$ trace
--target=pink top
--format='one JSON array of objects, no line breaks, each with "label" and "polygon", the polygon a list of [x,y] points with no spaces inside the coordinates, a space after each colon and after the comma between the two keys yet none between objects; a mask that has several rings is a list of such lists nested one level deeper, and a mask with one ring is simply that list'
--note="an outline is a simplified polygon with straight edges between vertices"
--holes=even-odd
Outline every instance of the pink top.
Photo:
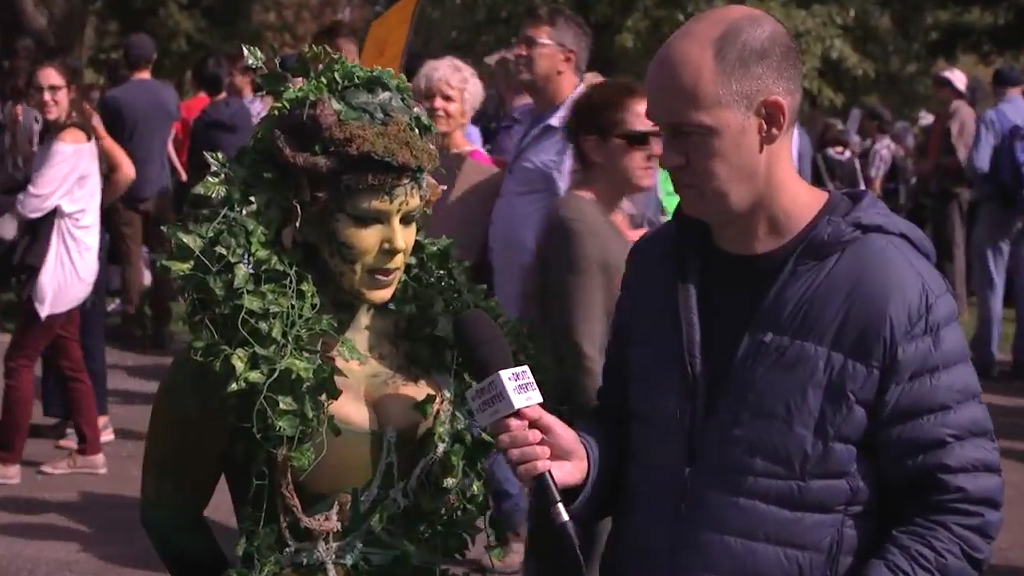
[{"label": "pink top", "polygon": [[470,158],[485,165],[494,166],[495,164],[491,157],[483,150],[479,148],[475,148],[466,155]]},{"label": "pink top", "polygon": [[33,290],[33,303],[41,319],[74,309],[84,302],[90,294],[99,271],[101,179],[98,147],[94,140],[83,144],[66,143],[55,140],[41,146],[34,159],[32,179],[27,188],[17,196],[16,210],[23,219],[37,219],[56,209],[54,226],[48,249]]}]

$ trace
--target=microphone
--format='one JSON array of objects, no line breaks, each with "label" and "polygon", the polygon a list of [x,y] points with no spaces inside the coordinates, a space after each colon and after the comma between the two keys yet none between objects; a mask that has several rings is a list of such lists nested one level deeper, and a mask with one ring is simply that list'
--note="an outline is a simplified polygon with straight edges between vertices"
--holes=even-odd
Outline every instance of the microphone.
[{"label": "microphone", "polygon": [[[484,428],[522,408],[543,403],[543,398],[528,366],[515,366],[510,346],[496,323],[483,310],[471,309],[455,317],[453,331],[457,349],[465,359],[470,374],[477,383],[466,393],[477,424]],[[550,514],[563,545],[572,551],[574,568],[578,568],[578,574],[585,574],[585,564],[581,554],[579,540],[552,475],[549,471],[535,478],[533,492]]]}]

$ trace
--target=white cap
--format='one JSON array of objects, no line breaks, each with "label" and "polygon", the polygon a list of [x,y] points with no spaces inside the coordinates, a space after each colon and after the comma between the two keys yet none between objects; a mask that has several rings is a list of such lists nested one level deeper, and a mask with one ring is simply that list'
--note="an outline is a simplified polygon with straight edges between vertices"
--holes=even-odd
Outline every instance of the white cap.
[{"label": "white cap", "polygon": [[956,68],[949,68],[939,73],[938,77],[942,78],[949,82],[955,89],[963,95],[967,95],[968,85],[968,77],[964,72]]}]

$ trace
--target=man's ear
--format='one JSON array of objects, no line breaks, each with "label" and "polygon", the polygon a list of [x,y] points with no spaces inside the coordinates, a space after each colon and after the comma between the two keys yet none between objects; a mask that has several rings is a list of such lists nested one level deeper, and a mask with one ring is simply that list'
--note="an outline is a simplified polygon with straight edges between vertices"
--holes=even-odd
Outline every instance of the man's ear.
[{"label": "man's ear", "polygon": [[778,96],[769,96],[761,101],[757,114],[759,121],[759,131],[762,141],[766,145],[773,144],[784,134],[790,119],[790,113],[786,101]]},{"label": "man's ear", "polygon": [[577,55],[575,51],[568,48],[563,48],[563,60],[570,69],[574,71],[576,70]]},{"label": "man's ear", "polygon": [[584,136],[580,138],[579,144],[581,153],[584,154],[591,163],[598,163],[602,161],[601,146],[602,142],[601,139],[596,136]]}]

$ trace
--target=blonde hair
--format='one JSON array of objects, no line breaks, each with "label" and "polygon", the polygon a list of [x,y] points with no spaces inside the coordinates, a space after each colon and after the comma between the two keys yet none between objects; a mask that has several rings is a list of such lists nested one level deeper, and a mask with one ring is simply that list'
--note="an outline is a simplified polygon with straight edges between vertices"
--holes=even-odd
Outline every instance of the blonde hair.
[{"label": "blonde hair", "polygon": [[483,84],[477,72],[466,62],[453,56],[446,56],[441,58],[427,60],[422,66],[412,81],[412,89],[417,98],[421,98],[437,84],[444,83],[462,92],[462,105],[469,119],[480,109],[485,96]]}]

